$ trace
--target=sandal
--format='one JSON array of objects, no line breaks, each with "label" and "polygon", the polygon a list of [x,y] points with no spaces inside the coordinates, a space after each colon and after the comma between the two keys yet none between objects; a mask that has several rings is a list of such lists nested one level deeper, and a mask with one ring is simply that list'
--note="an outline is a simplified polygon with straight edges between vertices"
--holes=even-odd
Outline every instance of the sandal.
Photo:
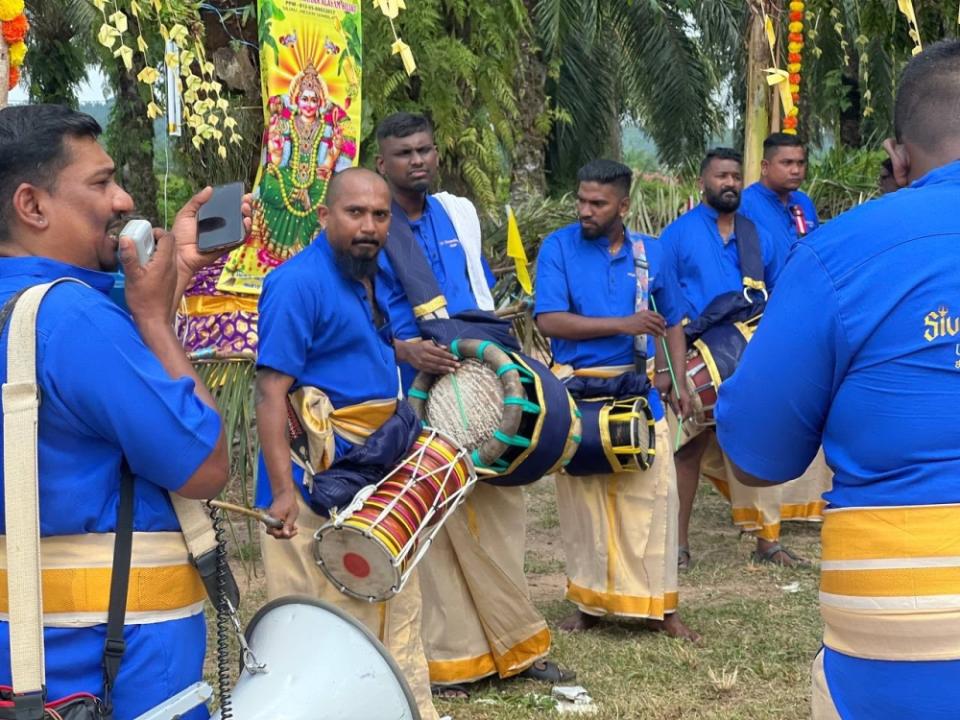
[{"label": "sandal", "polygon": [[677,565],[679,571],[688,571],[692,563],[691,555],[688,547],[684,546],[679,546],[678,551],[678,561]]},{"label": "sandal", "polygon": [[776,559],[777,554],[785,555],[793,561],[793,566],[801,566],[811,564],[807,560],[797,555],[777,542],[772,545],[765,550],[754,550],[751,555],[752,562],[771,564],[786,567],[792,566]]},{"label": "sandal", "polygon": [[466,701],[470,699],[470,694],[467,683],[456,683],[443,685],[435,684],[431,684],[431,694],[440,699],[450,701]]},{"label": "sandal", "polygon": [[517,675],[518,677],[556,684],[565,682],[569,682],[576,679],[576,672],[571,670],[565,670],[555,663],[547,660],[538,660],[525,670]]}]

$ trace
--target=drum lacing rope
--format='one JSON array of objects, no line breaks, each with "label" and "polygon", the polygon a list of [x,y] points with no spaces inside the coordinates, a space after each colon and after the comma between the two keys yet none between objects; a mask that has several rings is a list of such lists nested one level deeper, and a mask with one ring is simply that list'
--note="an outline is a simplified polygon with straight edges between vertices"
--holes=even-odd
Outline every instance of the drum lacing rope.
[{"label": "drum lacing rope", "polygon": [[227,562],[226,533],[222,512],[208,504],[212,515],[212,522],[217,542],[216,555],[217,595],[216,620],[216,635],[217,679],[221,720],[231,720],[233,716],[231,691],[232,691],[229,637],[228,632],[231,621],[230,604],[227,592]]}]

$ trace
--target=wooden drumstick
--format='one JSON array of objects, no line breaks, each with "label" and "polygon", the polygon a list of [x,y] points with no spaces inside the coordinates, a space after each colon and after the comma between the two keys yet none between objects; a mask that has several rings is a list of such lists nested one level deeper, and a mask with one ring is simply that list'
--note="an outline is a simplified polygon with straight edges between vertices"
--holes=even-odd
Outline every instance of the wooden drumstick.
[{"label": "wooden drumstick", "polygon": [[283,527],[284,523],[265,512],[254,508],[250,508],[219,500],[210,500],[209,504],[214,507],[227,511],[247,516],[261,522],[268,528],[279,529]]},{"label": "wooden drumstick", "polygon": [[[666,336],[660,339],[662,344],[672,382],[672,387],[679,409],[680,403],[680,391],[676,375],[671,358],[668,345],[666,341]],[[682,436],[683,425],[686,419],[678,412],[678,422],[677,435],[675,441],[675,451],[679,449]],[[654,298],[651,293],[650,299],[654,312],[658,312]]]}]

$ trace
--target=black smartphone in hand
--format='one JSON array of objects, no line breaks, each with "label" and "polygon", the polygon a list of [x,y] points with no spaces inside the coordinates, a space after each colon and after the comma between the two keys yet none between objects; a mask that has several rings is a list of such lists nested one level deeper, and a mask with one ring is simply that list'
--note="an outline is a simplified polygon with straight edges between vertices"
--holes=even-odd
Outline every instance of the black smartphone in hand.
[{"label": "black smartphone in hand", "polygon": [[212,197],[200,209],[198,215],[198,249],[202,252],[209,252],[238,245],[244,241],[244,231],[241,208],[244,191],[244,182],[234,182],[214,188]]}]

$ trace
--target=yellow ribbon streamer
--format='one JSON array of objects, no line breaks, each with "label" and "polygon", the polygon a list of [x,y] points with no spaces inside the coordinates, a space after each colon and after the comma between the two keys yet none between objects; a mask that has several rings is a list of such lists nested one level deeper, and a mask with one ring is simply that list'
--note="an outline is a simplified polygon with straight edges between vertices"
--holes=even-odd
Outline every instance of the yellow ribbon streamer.
[{"label": "yellow ribbon streamer", "polygon": [[[905,17],[909,26],[908,34],[914,40],[915,46],[912,52],[913,56],[919,54],[923,50],[916,15],[912,0],[898,0],[898,7],[900,11]],[[960,22],[960,16],[957,21]]]},{"label": "yellow ribbon streamer", "polygon": [[507,204],[507,256],[514,259],[517,279],[524,292],[529,295],[533,295],[533,289],[527,266],[528,261],[515,215],[511,207]]},{"label": "yellow ribbon streamer", "polygon": [[400,55],[405,70],[408,75],[412,75],[416,71],[417,67],[411,48],[402,40],[397,32],[394,22],[401,9],[406,9],[405,0],[373,0],[373,5],[381,11],[389,20],[394,39],[391,49],[394,55]]},{"label": "yellow ribbon streamer", "polygon": [[773,68],[766,68],[764,71],[767,75],[766,79],[769,86],[776,86],[779,92],[782,105],[785,116],[789,116],[794,106],[789,80],[789,72],[775,67]]}]

